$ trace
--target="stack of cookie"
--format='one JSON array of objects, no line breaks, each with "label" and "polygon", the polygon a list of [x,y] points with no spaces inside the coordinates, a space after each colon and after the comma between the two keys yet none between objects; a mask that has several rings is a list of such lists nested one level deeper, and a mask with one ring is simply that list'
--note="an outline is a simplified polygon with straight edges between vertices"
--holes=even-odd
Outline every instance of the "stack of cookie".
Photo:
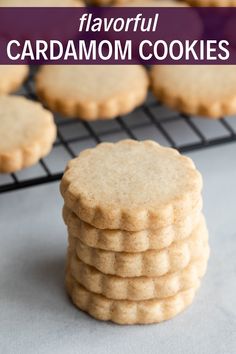
[{"label": "stack of cookie", "polygon": [[202,182],[201,176],[190,159],[179,154],[176,150],[163,147],[152,141],[135,142],[129,139],[115,143],[103,143],[92,149],[85,150],[75,159],[69,162],[61,183],[61,190],[65,203],[63,211],[64,220],[68,228],[69,242],[66,275],[66,284],[69,295],[76,306],[96,318],[102,320],[109,320],[122,324],[147,323],[161,322],[173,317],[185,309],[192,301],[206,269],[209,253],[207,228],[203,215],[201,214],[202,202],[201,192]]}]

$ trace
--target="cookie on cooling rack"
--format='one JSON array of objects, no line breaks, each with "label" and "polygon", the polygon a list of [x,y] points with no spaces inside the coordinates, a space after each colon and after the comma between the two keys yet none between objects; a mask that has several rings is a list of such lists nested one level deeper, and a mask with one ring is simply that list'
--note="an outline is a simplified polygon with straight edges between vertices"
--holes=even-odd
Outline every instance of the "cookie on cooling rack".
[{"label": "cookie on cooling rack", "polygon": [[108,5],[129,6],[138,7],[174,7],[185,6],[187,5],[183,3],[185,2],[180,3],[174,0],[88,0],[87,3],[95,5],[105,6]]},{"label": "cookie on cooling rack", "polygon": [[86,3],[90,5],[103,6],[109,6],[118,4],[122,4],[121,5],[129,1],[130,0],[86,0]]},{"label": "cookie on cooling rack", "polygon": [[184,0],[188,3],[193,6],[197,6],[206,7],[210,6],[221,7],[228,7],[232,6],[232,7],[236,6],[236,0]]},{"label": "cookie on cooling rack", "polygon": [[187,114],[204,116],[217,119],[225,115],[231,115],[236,114],[236,72],[233,66],[219,65],[184,65],[180,66],[170,65],[158,65],[151,68],[151,85],[153,93],[158,99],[172,108]]},{"label": "cookie on cooling rack", "polygon": [[53,66],[45,66],[41,68],[36,78],[36,89],[38,95],[49,108],[62,114],[69,117],[77,117],[89,121],[101,119],[110,119],[120,115],[128,113],[145,101],[149,84],[149,79],[146,71],[143,66],[135,65],[80,65],[76,66],[70,65],[57,65]]},{"label": "cookie on cooling rack", "polygon": [[168,0],[122,0],[117,0],[116,2],[118,6],[133,7],[184,7],[188,6],[184,1]]},{"label": "cookie on cooling rack", "polygon": [[43,108],[40,104],[31,101],[23,97],[15,96],[2,96],[0,99],[0,172],[6,172],[4,173],[14,172],[34,164],[41,158],[48,154],[56,137],[56,127],[51,113]]},{"label": "cookie on cooling rack", "polygon": [[0,7],[77,7],[82,5],[84,1],[78,0],[27,0],[27,3],[23,0],[1,0],[0,3]]},{"label": "cookie on cooling rack", "polygon": [[0,68],[0,94],[7,94],[15,91],[21,86],[23,82],[26,78],[29,72],[29,69],[27,65],[1,65]]}]

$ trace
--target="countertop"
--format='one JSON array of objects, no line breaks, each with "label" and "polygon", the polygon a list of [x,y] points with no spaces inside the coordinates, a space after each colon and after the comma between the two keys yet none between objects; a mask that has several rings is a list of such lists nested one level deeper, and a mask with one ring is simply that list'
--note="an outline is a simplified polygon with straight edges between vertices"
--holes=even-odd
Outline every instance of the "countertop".
[{"label": "countertop", "polygon": [[58,190],[58,182],[0,195],[0,353],[9,354],[41,354],[70,354],[74,353],[87,354],[125,353],[202,354],[230,354],[236,352],[236,150],[236,143],[207,149],[189,154],[193,159],[202,173],[204,180],[204,209],[208,224],[210,235],[211,254],[207,274],[192,306],[182,314],[171,320],[157,325],[135,326],[121,326],[110,323],[99,322],[79,311],[71,304],[65,293],[63,276],[67,241],[66,230],[61,217],[62,200]]}]

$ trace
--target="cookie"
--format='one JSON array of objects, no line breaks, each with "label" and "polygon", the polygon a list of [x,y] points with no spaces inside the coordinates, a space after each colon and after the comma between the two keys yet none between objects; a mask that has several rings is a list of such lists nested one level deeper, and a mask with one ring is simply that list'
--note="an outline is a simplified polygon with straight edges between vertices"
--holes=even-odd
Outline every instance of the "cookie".
[{"label": "cookie", "polygon": [[126,3],[128,1],[126,0],[87,0],[86,3],[90,5],[102,6],[106,6],[120,4],[122,5]]},{"label": "cookie", "polygon": [[203,277],[206,271],[209,252],[209,247],[197,260],[191,261],[187,267],[177,272],[158,277],[140,277],[124,278],[102,273],[95,268],[87,265],[78,259],[74,252],[68,252],[68,260],[70,265],[71,273],[76,280],[89,291],[100,294],[108,298],[116,300],[129,300],[136,301],[152,299],[153,298],[160,299],[176,295],[178,292],[183,291],[195,286],[199,279]]},{"label": "cookie", "polygon": [[69,236],[69,246],[72,251],[74,249],[79,259],[89,265],[94,267],[101,272],[107,274],[115,275],[123,277],[137,277],[141,276],[154,277],[158,277],[168,273],[175,272],[184,268],[193,260],[198,258],[205,252],[207,244],[208,236],[205,220],[202,217],[201,221],[192,233],[187,239],[175,242],[169,247],[159,251],[155,250],[150,250],[143,252],[137,253],[117,252],[101,250],[87,246],[81,242],[78,238],[73,238]]},{"label": "cookie", "polygon": [[132,140],[124,140],[117,143],[100,143],[96,148],[84,150],[78,157],[70,161],[62,179],[60,189],[66,205],[82,220],[100,229],[117,229],[131,231],[137,231],[162,228],[177,223],[191,213],[199,201],[202,187],[202,178],[191,159],[182,156],[174,149],[163,147],[152,141],[145,141],[139,142]]},{"label": "cookie", "polygon": [[[116,3],[119,5],[117,6],[134,7],[184,7],[189,6],[185,3],[180,1],[170,0],[122,0],[118,0]],[[102,1],[104,0],[100,0]]]},{"label": "cookie", "polygon": [[38,103],[33,102],[25,98],[17,96],[2,96],[0,99],[0,172],[14,172],[34,164],[41,158],[48,154],[56,137],[56,127],[54,123],[52,114],[46,110]]},{"label": "cookie", "polygon": [[109,320],[119,324],[145,324],[165,321],[175,316],[189,306],[192,302],[197,289],[199,287],[199,283],[193,288],[180,292],[172,297],[161,299],[156,299],[140,301],[116,300],[109,299],[101,295],[93,293],[87,290],[72,277],[69,271],[67,271],[66,282],[67,291],[73,302],[78,308],[88,313],[93,317],[100,320],[109,321]]},{"label": "cookie", "polygon": [[7,94],[16,91],[22,84],[26,78],[29,72],[29,69],[27,65],[1,65],[0,68],[0,78],[1,76],[0,85],[0,95],[5,94]]},{"label": "cookie", "polygon": [[149,84],[148,76],[144,67],[137,65],[56,65],[52,66],[43,66],[36,77],[36,86],[37,94],[46,105],[51,109],[69,117],[78,117],[84,120],[91,121],[101,119],[111,119],[119,115],[126,114],[130,112],[145,101]]},{"label": "cookie", "polygon": [[78,0],[27,0],[27,4],[25,1],[21,0],[0,0],[0,7],[77,7],[82,5],[82,1]]},{"label": "cookie", "polygon": [[210,6],[221,7],[230,7],[236,6],[236,0],[184,0],[188,3],[193,6],[199,6],[206,7]]},{"label": "cookie", "polygon": [[136,7],[180,7],[188,6],[182,2],[178,2],[173,0],[89,0],[87,1],[89,4],[101,6],[112,5]]},{"label": "cookie", "polygon": [[201,198],[191,213],[192,214],[187,215],[185,219],[175,224],[155,230],[146,230],[134,232],[119,230],[98,229],[84,222],[65,206],[63,209],[63,218],[68,228],[69,234],[73,237],[78,238],[85,244],[91,247],[105,250],[109,250],[117,252],[142,252],[151,249],[161,249],[169,246],[174,241],[183,239],[189,236],[198,222],[199,221],[202,205],[202,200]]},{"label": "cookie", "polygon": [[231,115],[236,113],[236,92],[234,88],[236,87],[236,74],[233,66],[215,65],[184,65],[180,66],[170,65],[161,65],[159,66],[153,66],[151,70],[151,82],[153,94],[162,102],[175,109],[187,114],[206,116],[212,118],[219,118],[225,115]]}]

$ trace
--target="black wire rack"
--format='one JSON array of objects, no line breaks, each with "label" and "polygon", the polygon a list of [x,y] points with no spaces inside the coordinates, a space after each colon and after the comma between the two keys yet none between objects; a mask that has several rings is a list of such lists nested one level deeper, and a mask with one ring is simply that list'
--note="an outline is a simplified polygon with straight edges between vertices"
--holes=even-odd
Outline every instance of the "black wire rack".
[{"label": "black wire rack", "polygon": [[[36,165],[14,174],[0,174],[0,193],[11,191],[60,180],[68,160],[78,155],[79,152],[86,148],[94,146],[103,141],[117,141],[121,139],[130,138],[139,140],[148,139],[153,139],[163,145],[174,147],[183,153],[231,142],[236,141],[236,117],[224,118],[215,121],[204,119],[200,117],[191,117],[171,110],[157,102],[150,94],[144,105],[133,112],[125,116],[121,116],[109,121],[84,122],[78,119],[70,119],[55,115],[55,119],[58,129],[57,139],[50,154],[42,160]],[[34,88],[34,76],[37,69],[33,68],[27,80],[18,94],[23,95],[33,100],[37,100]]]}]

